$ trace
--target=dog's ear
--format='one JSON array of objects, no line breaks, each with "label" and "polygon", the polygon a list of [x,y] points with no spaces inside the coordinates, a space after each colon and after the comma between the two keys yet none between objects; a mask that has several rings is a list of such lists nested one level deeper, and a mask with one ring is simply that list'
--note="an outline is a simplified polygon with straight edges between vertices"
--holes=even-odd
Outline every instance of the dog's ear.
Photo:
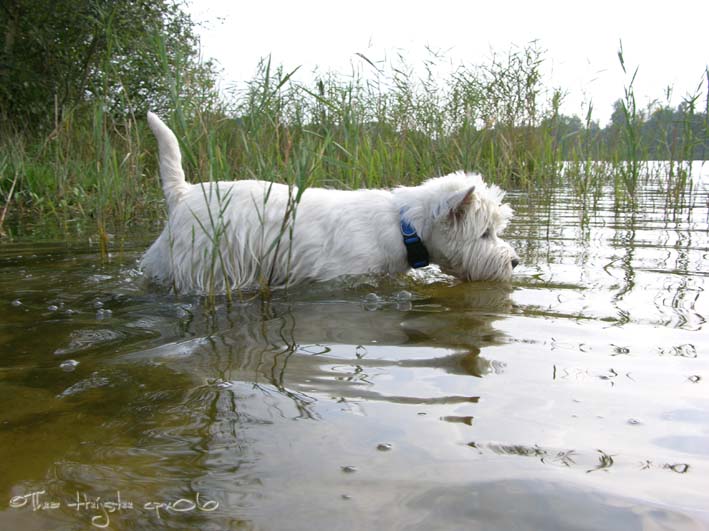
[{"label": "dog's ear", "polygon": [[460,220],[466,211],[473,203],[475,186],[471,186],[470,188],[450,193],[437,207],[433,218],[439,218],[443,216],[447,216],[451,219]]}]

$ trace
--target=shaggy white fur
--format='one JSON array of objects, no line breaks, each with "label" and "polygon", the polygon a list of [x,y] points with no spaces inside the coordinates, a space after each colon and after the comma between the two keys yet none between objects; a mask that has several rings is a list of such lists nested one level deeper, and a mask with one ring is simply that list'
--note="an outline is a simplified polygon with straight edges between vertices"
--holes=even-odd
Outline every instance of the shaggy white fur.
[{"label": "shaggy white fur", "polygon": [[501,203],[504,193],[495,185],[486,185],[480,176],[458,173],[427,180],[419,186],[350,191],[308,188],[299,197],[297,188],[275,183],[250,180],[189,184],[185,181],[178,142],[172,131],[153,113],[148,113],[148,122],[158,141],[161,179],[169,214],[165,229],[142,258],[141,265],[147,276],[180,292],[201,293],[291,285],[309,280],[328,280],[339,276],[372,273],[388,274],[405,272],[410,268],[400,230],[400,212],[410,222],[428,249],[431,262],[439,265],[443,271],[466,280],[508,280],[519,259],[510,246],[498,237],[512,216],[511,207]]}]

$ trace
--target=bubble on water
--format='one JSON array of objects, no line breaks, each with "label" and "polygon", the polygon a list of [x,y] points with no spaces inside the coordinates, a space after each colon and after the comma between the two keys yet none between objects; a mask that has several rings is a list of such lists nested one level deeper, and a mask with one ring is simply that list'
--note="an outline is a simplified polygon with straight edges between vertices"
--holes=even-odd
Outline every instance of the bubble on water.
[{"label": "bubble on water", "polygon": [[348,494],[342,494],[341,497],[344,500],[351,500],[352,498],[352,496]]},{"label": "bubble on water", "polygon": [[56,305],[52,305],[54,304],[47,306],[47,310],[51,312],[55,312],[60,308]]},{"label": "bubble on water", "polygon": [[409,301],[404,301],[406,302],[401,302],[397,303],[396,310],[404,312],[411,311],[413,307],[412,303]]},{"label": "bubble on water", "polygon": [[70,360],[66,360],[64,361],[60,364],[60,368],[65,371],[68,372],[74,371],[75,369],[79,364],[79,362],[75,360],[71,359]]},{"label": "bubble on water", "polygon": [[357,467],[351,465],[347,465],[341,467],[342,472],[347,473],[353,473],[357,472]]},{"label": "bubble on water", "polygon": [[395,298],[398,301],[402,302],[407,301],[411,301],[412,299],[412,295],[409,291],[403,290],[396,293]]},{"label": "bubble on water", "polygon": [[19,307],[23,305],[22,301],[20,299],[16,299],[12,301],[11,304],[14,307]]},{"label": "bubble on water", "polygon": [[93,304],[94,309],[100,309],[104,307],[104,303],[102,301],[98,300],[96,300]]},{"label": "bubble on water", "polygon": [[375,311],[379,309],[382,302],[382,298],[375,293],[369,293],[363,298],[364,304],[364,309],[367,311]]},{"label": "bubble on water", "polygon": [[357,358],[361,358],[365,357],[367,353],[367,349],[363,346],[362,345],[358,345],[355,349],[355,354]]},{"label": "bubble on water", "polygon": [[382,451],[390,451],[393,447],[394,446],[390,443],[379,443],[377,446],[377,450]]},{"label": "bubble on water", "polygon": [[630,425],[639,425],[643,423],[639,420],[634,418],[631,418],[626,422]]},{"label": "bubble on water", "polygon": [[692,383],[697,383],[701,380],[701,376],[697,375],[693,375],[688,378],[688,380]]},{"label": "bubble on water", "polygon": [[112,311],[109,309],[105,309],[101,308],[103,309],[98,309],[96,313],[96,319],[99,320],[103,320],[108,319],[113,316],[112,315]]}]

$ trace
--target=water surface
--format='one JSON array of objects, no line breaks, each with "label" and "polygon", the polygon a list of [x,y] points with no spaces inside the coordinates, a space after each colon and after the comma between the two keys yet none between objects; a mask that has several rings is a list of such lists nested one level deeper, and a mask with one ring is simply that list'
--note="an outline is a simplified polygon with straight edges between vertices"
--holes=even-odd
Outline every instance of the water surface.
[{"label": "water surface", "polygon": [[661,184],[642,187],[636,209],[616,206],[612,189],[584,200],[563,187],[534,194],[509,194],[517,214],[506,235],[523,260],[512,284],[460,283],[431,271],[398,279],[360,278],[276,294],[271,301],[242,299],[211,311],[200,299],[172,296],[146,286],[135,266],[151,235],[140,235],[115,243],[107,260],[86,240],[62,242],[28,239],[0,245],[0,528],[5,529],[233,529],[709,529],[709,340],[706,332],[709,195],[702,181],[673,209]]}]

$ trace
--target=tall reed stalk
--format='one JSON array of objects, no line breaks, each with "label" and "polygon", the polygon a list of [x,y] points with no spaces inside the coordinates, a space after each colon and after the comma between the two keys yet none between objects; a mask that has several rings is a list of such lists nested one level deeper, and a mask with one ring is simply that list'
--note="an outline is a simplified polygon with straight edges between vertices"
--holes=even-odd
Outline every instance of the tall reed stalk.
[{"label": "tall reed stalk", "polygon": [[[636,67],[624,89],[624,96],[620,103],[624,118],[623,131],[623,138],[625,149],[625,156],[622,163],[617,167],[626,200],[631,203],[635,203],[635,193],[640,173],[640,123],[634,89],[634,85],[638,71],[638,67]],[[623,73],[627,76],[629,72],[626,68],[622,40],[619,46],[618,57]]]}]

